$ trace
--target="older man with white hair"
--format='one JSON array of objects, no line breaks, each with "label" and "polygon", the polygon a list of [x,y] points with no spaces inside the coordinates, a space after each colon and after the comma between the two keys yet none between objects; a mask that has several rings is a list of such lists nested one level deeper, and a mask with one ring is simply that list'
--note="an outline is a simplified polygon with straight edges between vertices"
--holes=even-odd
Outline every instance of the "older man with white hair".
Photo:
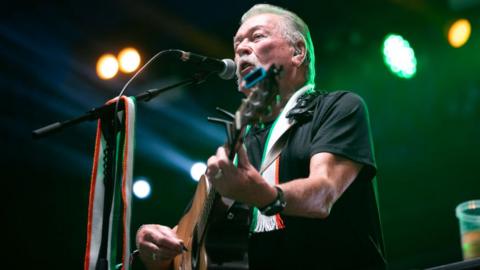
[{"label": "older man with white hair", "polygon": [[[249,269],[385,269],[384,250],[375,191],[375,180],[376,168],[366,105],[358,95],[345,91],[328,92],[315,90],[315,63],[314,48],[308,27],[300,17],[289,11],[273,5],[260,4],[254,6],[242,16],[240,26],[233,41],[240,90],[248,94],[250,90],[243,88],[241,80],[257,66],[267,69],[272,65],[283,66],[282,76],[278,78],[279,104],[268,118],[263,119],[263,123],[251,126],[244,138],[244,148],[240,148],[237,154],[237,164],[231,163],[227,148],[221,146],[208,161],[206,178],[221,195],[246,204],[251,207],[251,220],[248,250]],[[184,252],[183,240],[178,237],[175,229],[159,225],[144,225],[137,231],[137,244],[143,262],[151,269],[164,269],[170,267],[174,257]],[[281,141],[280,152],[267,168],[263,168],[267,154],[273,146]]]}]

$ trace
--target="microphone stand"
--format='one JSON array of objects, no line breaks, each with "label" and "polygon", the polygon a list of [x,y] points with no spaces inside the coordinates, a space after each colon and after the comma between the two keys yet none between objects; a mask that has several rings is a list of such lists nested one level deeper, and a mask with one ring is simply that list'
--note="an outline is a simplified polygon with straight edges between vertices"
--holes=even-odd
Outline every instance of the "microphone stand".
[{"label": "microphone stand", "polygon": [[[115,103],[111,103],[113,104],[105,105],[92,109],[83,115],[72,119],[61,122],[56,122],[43,127],[32,131],[32,138],[37,139],[42,138],[54,133],[56,133],[67,127],[72,126],[85,121],[92,121],[102,117],[106,115],[113,115],[115,108]],[[201,72],[195,74],[190,78],[171,85],[167,86],[163,88],[147,90],[135,96],[136,101],[143,101],[148,102],[153,98],[159,95],[159,94],[178,87],[183,86],[195,85],[204,82],[209,75],[213,73],[210,72]],[[118,111],[124,110],[123,104],[119,104]]]},{"label": "microphone stand", "polygon": [[[85,121],[92,121],[100,118],[105,125],[102,125],[102,129],[106,142],[106,146],[104,153],[106,159],[104,165],[104,183],[105,191],[103,201],[103,218],[100,249],[97,264],[95,270],[108,270],[108,253],[109,218],[115,196],[114,193],[116,175],[121,174],[121,168],[117,168],[114,162],[116,156],[116,152],[123,153],[123,144],[117,144],[118,131],[116,123],[121,122],[118,115],[114,115],[116,103],[113,103],[92,109],[83,115],[72,119],[61,122],[57,122],[32,131],[32,135],[34,139],[42,138],[60,131],[65,128],[72,126]],[[181,86],[186,86],[199,84],[205,81],[212,72],[200,72],[195,74],[190,78],[159,89],[150,89],[135,96],[136,101],[143,101],[147,102],[162,93]],[[118,103],[118,112],[125,109],[123,103]],[[119,218],[119,213],[113,213],[114,217]],[[120,142],[124,139],[122,135]]]}]

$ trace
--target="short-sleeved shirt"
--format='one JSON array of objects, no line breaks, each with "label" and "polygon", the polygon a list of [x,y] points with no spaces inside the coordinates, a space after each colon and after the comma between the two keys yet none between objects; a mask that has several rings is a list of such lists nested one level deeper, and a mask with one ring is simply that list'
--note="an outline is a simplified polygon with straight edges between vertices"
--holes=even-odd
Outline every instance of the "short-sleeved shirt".
[{"label": "short-sleeved shirt", "polygon": [[[374,178],[376,169],[367,108],[363,100],[355,93],[344,91],[337,92],[317,94],[311,99],[311,110],[299,114],[297,123],[289,130],[288,139],[281,154],[279,177],[280,182],[287,182],[295,179],[308,177],[310,160],[313,155],[323,152],[333,153],[364,165],[354,181],[334,204],[328,217],[324,219],[297,217],[281,215],[286,228],[278,231],[251,234],[249,241],[249,269],[384,269],[385,265],[382,236],[374,186]],[[244,139],[250,161],[259,170],[265,143],[271,124],[267,124],[263,127],[252,127]]]}]

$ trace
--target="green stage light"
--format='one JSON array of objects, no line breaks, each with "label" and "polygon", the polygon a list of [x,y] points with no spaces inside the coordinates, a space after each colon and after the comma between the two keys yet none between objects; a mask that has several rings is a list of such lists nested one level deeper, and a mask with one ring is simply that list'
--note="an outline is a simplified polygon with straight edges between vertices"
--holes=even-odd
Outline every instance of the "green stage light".
[{"label": "green stage light", "polygon": [[401,78],[409,79],[413,77],[416,73],[416,69],[417,61],[415,57],[414,50],[410,46],[409,42],[399,35],[394,34],[390,34],[386,36],[383,45],[383,56],[384,62],[391,71],[391,72]]}]

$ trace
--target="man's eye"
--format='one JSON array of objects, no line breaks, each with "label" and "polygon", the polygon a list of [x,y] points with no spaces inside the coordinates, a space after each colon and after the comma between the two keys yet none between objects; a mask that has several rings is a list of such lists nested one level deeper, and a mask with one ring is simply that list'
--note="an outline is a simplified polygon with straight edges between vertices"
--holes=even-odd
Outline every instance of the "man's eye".
[{"label": "man's eye", "polygon": [[256,33],[252,36],[253,40],[257,40],[261,38],[265,37],[265,35],[260,33]]}]

